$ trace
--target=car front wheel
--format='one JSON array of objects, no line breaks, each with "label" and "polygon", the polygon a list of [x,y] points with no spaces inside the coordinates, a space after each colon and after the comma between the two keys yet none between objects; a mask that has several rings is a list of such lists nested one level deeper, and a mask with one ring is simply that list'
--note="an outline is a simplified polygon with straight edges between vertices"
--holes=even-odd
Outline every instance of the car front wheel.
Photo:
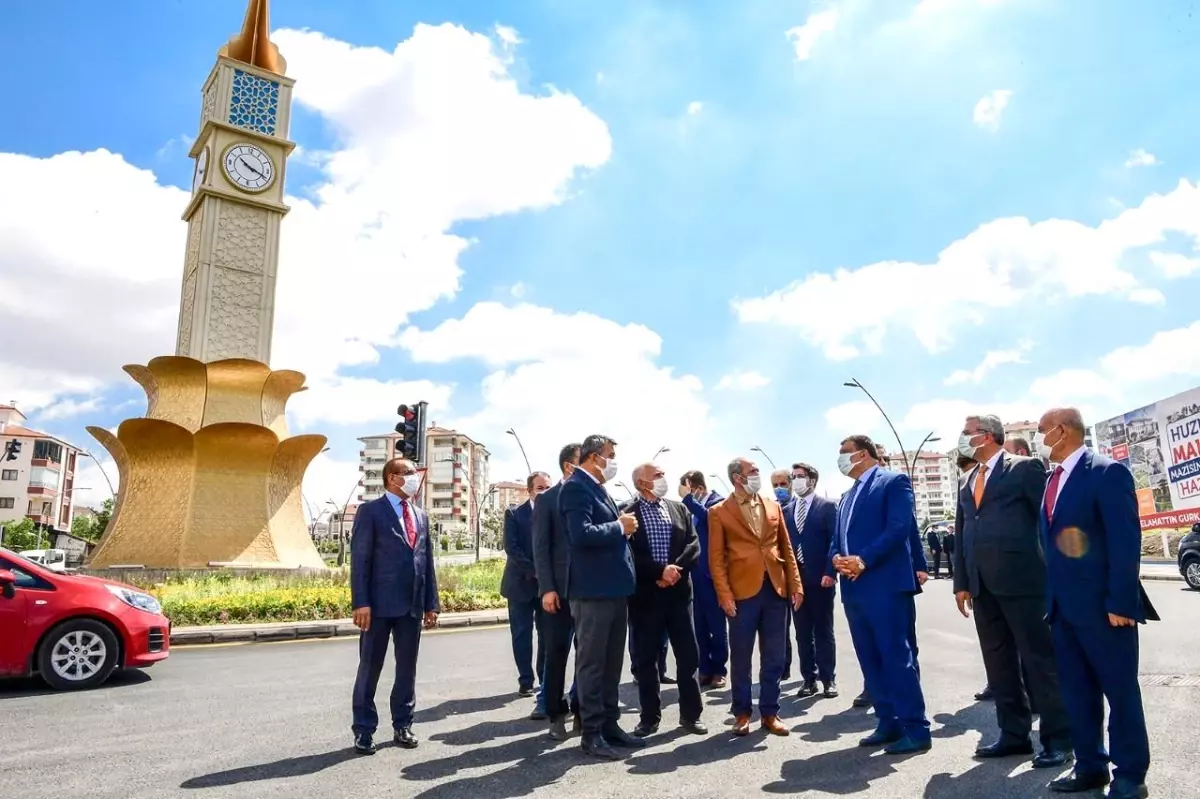
[{"label": "car front wheel", "polygon": [[1200,590],[1200,557],[1191,557],[1185,563],[1181,571],[1185,580],[1190,587],[1195,590]]},{"label": "car front wheel", "polygon": [[54,629],[43,642],[38,654],[38,666],[41,677],[53,688],[59,690],[83,690],[95,687],[106,681],[118,664],[118,642],[112,630],[103,623],[89,619],[78,619],[65,622]]}]

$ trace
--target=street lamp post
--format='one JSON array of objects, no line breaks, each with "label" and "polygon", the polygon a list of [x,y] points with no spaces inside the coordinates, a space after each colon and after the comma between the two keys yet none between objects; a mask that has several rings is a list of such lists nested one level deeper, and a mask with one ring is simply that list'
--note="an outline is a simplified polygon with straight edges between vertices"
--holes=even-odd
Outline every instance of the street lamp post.
[{"label": "street lamp post", "polygon": [[751,448],[751,451],[757,452],[763,456],[770,464],[773,470],[777,468],[775,463],[765,451],[761,447],[756,445]]},{"label": "street lamp post", "polygon": [[631,500],[634,499],[634,494],[627,485],[623,482],[617,482],[613,484],[621,488],[626,491],[629,496]]},{"label": "street lamp post", "polygon": [[[466,481],[471,503],[474,507],[475,562],[479,562],[481,558],[481,532],[482,506],[474,486],[474,481],[468,478]],[[462,464],[450,455],[437,461],[439,463],[451,463],[455,469],[462,469]],[[485,500],[498,490],[498,486],[492,485],[482,498]],[[509,430],[508,432],[516,437],[515,431]],[[521,440],[517,439],[519,445]]]},{"label": "street lamp post", "polygon": [[727,493],[732,493],[732,489],[731,489],[726,481],[719,475],[715,473],[711,473],[709,476],[710,478],[714,478],[719,481],[722,485],[726,489]]},{"label": "street lamp post", "polygon": [[846,387],[857,388],[863,392],[871,401],[879,411],[885,420],[896,440],[899,447],[906,471],[909,474],[911,482],[913,472],[912,467],[909,462],[906,451],[897,431],[892,422],[881,406],[861,382],[853,378],[851,380],[842,384]]},{"label": "street lamp post", "polygon": [[527,467],[527,474],[532,474],[532,469],[521,440],[513,428],[509,428],[506,433],[514,437],[517,443]]},{"label": "street lamp post", "polygon": [[107,474],[98,460],[90,451],[80,450],[80,454],[84,456],[92,459],[97,466],[105,480],[110,490],[110,493],[115,503],[115,491]]},{"label": "street lamp post", "polygon": [[661,446],[656,452],[650,461],[656,461],[659,455],[665,453],[670,452],[670,448],[665,446]]},{"label": "street lamp post", "polygon": [[[341,508],[341,510],[338,520],[338,547],[337,566],[342,567],[345,563],[345,534],[344,530],[345,516],[350,502],[359,487],[361,480],[353,486]],[[330,499],[327,504],[332,505],[336,511],[338,506]]]}]

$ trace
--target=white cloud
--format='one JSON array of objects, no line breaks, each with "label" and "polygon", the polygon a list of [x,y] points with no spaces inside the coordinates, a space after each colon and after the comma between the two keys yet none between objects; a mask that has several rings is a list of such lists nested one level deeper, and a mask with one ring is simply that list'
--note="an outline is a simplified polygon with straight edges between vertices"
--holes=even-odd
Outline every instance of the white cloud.
[{"label": "white cloud", "polygon": [[1032,348],[1032,342],[1021,342],[1016,349],[1001,350],[988,352],[977,366],[970,370],[958,370],[944,380],[945,385],[950,386],[965,383],[979,384],[991,372],[998,367],[1007,364],[1023,364],[1028,362],[1025,356]]},{"label": "white cloud", "polygon": [[973,120],[976,125],[981,128],[994,131],[998,129],[1001,118],[1008,105],[1013,93],[1012,90],[1001,89],[991,91],[977,102],[973,111]]},{"label": "white cloud", "polygon": [[495,34],[506,47],[514,47],[523,42],[515,28],[506,25],[498,24],[494,27]]},{"label": "white cloud", "polygon": [[786,38],[792,43],[797,61],[805,61],[810,59],[814,49],[820,39],[833,32],[838,22],[838,13],[836,9],[828,9],[810,15],[804,24],[788,29],[785,33]]},{"label": "white cloud", "polygon": [[519,281],[509,288],[509,295],[516,299],[521,299],[527,294],[527,287],[524,282]]},{"label": "white cloud", "polygon": [[772,382],[769,378],[756,371],[736,371],[721,377],[714,390],[750,391],[765,387]]},{"label": "white cloud", "polygon": [[[471,243],[450,231],[455,223],[553,206],[566,200],[576,177],[607,162],[612,145],[607,126],[574,96],[551,88],[539,94],[524,93],[509,71],[517,32],[498,26],[495,39],[449,25],[420,26],[393,50],[353,46],[310,31],[281,30],[274,35],[297,82],[296,103],[321,116],[336,141],[328,152],[307,154],[322,170],[322,179],[301,198],[288,196],[292,211],[283,223],[272,364],[307,372],[314,389],[306,400],[315,407],[331,407],[315,396],[328,387],[336,392],[339,366],[373,364],[409,315],[454,295],[459,287],[458,257]],[[0,192],[0,340],[16,341],[37,328],[39,347],[0,351],[0,393],[30,408],[123,380],[119,367],[173,351],[185,230],[178,217],[190,196],[105,150],[40,158],[0,153],[0,186],[25,186],[21,193]],[[55,285],[53,304],[38,302],[48,284]]]},{"label": "white cloud", "polygon": [[448,408],[454,386],[437,384],[427,380],[391,381],[352,377],[336,377],[318,383],[293,398],[288,405],[289,415],[299,428],[320,430],[323,422],[362,427],[371,423],[388,422],[385,428],[390,428],[396,423],[396,407],[405,402],[428,401],[433,407]]},{"label": "white cloud", "polygon": [[1128,299],[1132,302],[1145,305],[1161,305],[1166,303],[1166,297],[1162,292],[1153,288],[1142,287],[1132,290],[1128,295]]},{"label": "white cloud", "polygon": [[437,363],[463,359],[479,360],[493,369],[481,382],[481,409],[471,414],[452,414],[445,422],[486,444],[492,454],[491,472],[495,475],[519,475],[525,470],[515,440],[504,432],[511,427],[520,435],[533,467],[556,473],[555,457],[562,446],[594,432],[609,435],[618,440],[619,480],[629,482],[631,468],[652,457],[661,446],[671,449],[658,460],[673,477],[692,467],[713,469],[732,455],[721,444],[698,378],[679,374],[657,364],[662,342],[658,334],[639,324],[622,324],[587,313],[565,314],[530,304],[507,306],[484,301],[471,308],[461,319],[447,320],[431,330],[406,329],[398,339],[416,362]]},{"label": "white cloud", "polygon": [[1161,163],[1152,152],[1150,153],[1140,147],[1130,152],[1124,166],[1131,168],[1138,167],[1161,165]]},{"label": "white cloud", "polygon": [[692,101],[687,105],[686,112],[688,116],[696,116],[703,110],[704,104],[699,101]]},{"label": "white cloud", "polygon": [[[991,220],[942,250],[934,263],[883,261],[856,268],[813,273],[763,297],[733,300],[733,308],[742,323],[768,323],[791,328],[832,359],[849,359],[866,352],[879,353],[889,331],[906,328],[931,353],[945,350],[961,327],[979,325],[993,313],[1028,302],[1096,295],[1123,297],[1136,302],[1159,302],[1160,294],[1142,284],[1126,262],[1128,254],[1163,242],[1169,234],[1180,234],[1200,244],[1200,185],[1182,179],[1171,193],[1146,197],[1140,204],[1094,226],[1057,218],[1034,223],[1022,217]],[[848,316],[841,311],[852,303],[879,310],[876,314]],[[1180,270],[1179,262],[1167,260]]]},{"label": "white cloud", "polygon": [[1152,264],[1161,270],[1166,277],[1171,278],[1185,277],[1200,269],[1200,258],[1194,257],[1188,257],[1182,254],[1153,251],[1149,253],[1149,258]]}]

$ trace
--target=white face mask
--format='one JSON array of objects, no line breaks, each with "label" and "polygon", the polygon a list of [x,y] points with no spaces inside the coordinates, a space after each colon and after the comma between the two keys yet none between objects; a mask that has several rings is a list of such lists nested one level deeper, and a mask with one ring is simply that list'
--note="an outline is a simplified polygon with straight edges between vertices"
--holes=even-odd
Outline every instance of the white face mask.
[{"label": "white face mask", "polygon": [[964,433],[960,435],[957,447],[959,453],[965,457],[970,458],[974,458],[976,452],[979,448],[971,444],[972,436]]},{"label": "white face mask", "polygon": [[807,478],[793,478],[791,483],[792,490],[800,497],[805,497],[813,491],[814,487],[811,480]]},{"label": "white face mask", "polygon": [[411,474],[405,476],[402,489],[405,495],[409,498],[415,497],[420,487],[421,479],[420,474]]},{"label": "white face mask", "polygon": [[653,487],[653,492],[656,497],[660,499],[666,496],[669,490],[669,485],[665,477],[660,477],[655,479]]},{"label": "white face mask", "polygon": [[602,469],[602,474],[606,483],[607,482],[612,480],[618,475],[618,464],[615,458],[608,458],[606,464]]},{"label": "white face mask", "polygon": [[747,477],[746,484],[746,489],[749,493],[756,494],[760,491],[762,486],[761,475],[756,474]]},{"label": "white face mask", "polygon": [[846,476],[849,476],[855,465],[852,460],[852,455],[855,453],[840,453],[838,457],[838,468],[841,473]]}]

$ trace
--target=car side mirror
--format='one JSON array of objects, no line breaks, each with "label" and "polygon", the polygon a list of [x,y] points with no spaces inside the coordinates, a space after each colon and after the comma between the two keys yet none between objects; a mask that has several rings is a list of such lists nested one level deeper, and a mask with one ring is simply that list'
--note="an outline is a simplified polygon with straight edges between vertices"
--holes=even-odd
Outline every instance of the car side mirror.
[{"label": "car side mirror", "polygon": [[0,570],[0,597],[7,599],[12,599],[15,595],[15,588],[16,576],[12,571],[6,570]]}]

